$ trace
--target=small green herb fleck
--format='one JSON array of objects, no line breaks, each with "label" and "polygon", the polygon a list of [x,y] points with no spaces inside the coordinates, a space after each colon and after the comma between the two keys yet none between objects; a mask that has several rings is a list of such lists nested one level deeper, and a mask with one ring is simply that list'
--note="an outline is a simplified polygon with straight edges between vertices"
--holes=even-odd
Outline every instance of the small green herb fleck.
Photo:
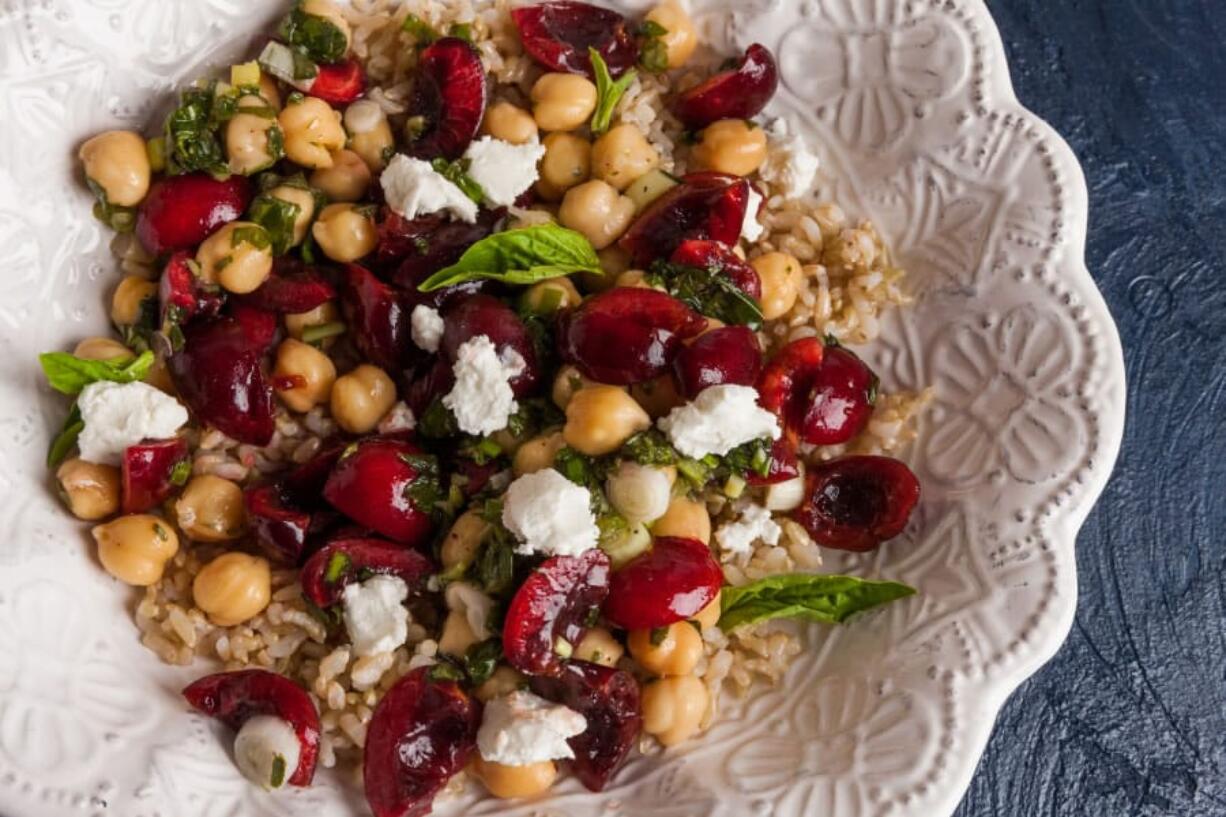
[{"label": "small green herb fleck", "polygon": [[155,534],[162,542],[169,541],[169,532],[159,523],[155,522],[152,527]]},{"label": "small green herb fleck", "polygon": [[236,227],[231,234],[231,247],[236,248],[245,243],[259,250],[271,248],[272,244],[272,239],[268,231],[263,226],[255,225]]},{"label": "small green herb fleck", "polygon": [[273,760],[270,778],[270,787],[274,789],[279,788],[284,784],[287,768],[287,764],[285,759],[281,754],[276,754]]},{"label": "small green herb fleck", "polygon": [[650,284],[663,287],[672,295],[703,314],[717,319],[726,324],[745,325],[755,329],[761,326],[763,317],[761,309],[755,300],[744,292],[722,269],[717,267],[701,268],[661,261],[653,263],[645,280]]},{"label": "small green herb fleck", "polygon": [[170,483],[176,486],[184,486],[192,473],[192,464],[190,460],[185,459],[175,464],[170,475]]},{"label": "small green herb fleck", "polygon": [[346,325],[341,322],[331,322],[327,323],[309,326],[304,328],[302,332],[301,338],[305,343],[316,344],[328,338],[338,336],[345,333],[347,329]]},{"label": "small green herb fleck", "polygon": [[263,192],[253,200],[248,210],[248,219],[264,229],[270,240],[274,255],[284,255],[293,244],[296,222],[301,212],[299,205]]},{"label": "small green herb fleck", "polygon": [[432,665],[427,674],[429,680],[433,682],[440,682],[449,681],[454,682],[464,680],[465,674],[464,670],[449,661],[444,660]]},{"label": "small green herb fleck", "polygon": [[472,44],[474,40],[472,25],[469,23],[454,23],[449,27],[448,36],[456,37]]},{"label": "small green herb fleck", "polygon": [[649,635],[650,644],[657,647],[664,643],[669,634],[669,627],[665,626],[665,627],[651,628]]},{"label": "small green herb fleck", "polygon": [[467,651],[464,659],[465,669],[471,684],[477,686],[485,682],[493,673],[502,655],[501,641],[495,637],[473,645]]},{"label": "small green herb fleck", "polygon": [[336,584],[350,568],[352,564],[351,559],[348,554],[343,551],[338,550],[332,554],[326,568],[324,578],[325,583],[330,584]]},{"label": "small green herb fleck", "polygon": [[300,4],[295,6],[282,22],[278,32],[281,38],[291,46],[299,50],[315,62],[324,63],[334,63],[339,61],[345,56],[349,43],[345,33],[329,20],[305,12]]},{"label": "small green herb fleck", "polygon": [[481,204],[485,201],[484,191],[479,184],[468,175],[469,161],[463,158],[452,161],[439,157],[431,161],[432,168],[454,184],[474,203]]},{"label": "small green herb fleck", "polygon": [[438,32],[418,15],[409,12],[402,24],[402,30],[410,35],[419,47],[429,45],[439,38]]}]

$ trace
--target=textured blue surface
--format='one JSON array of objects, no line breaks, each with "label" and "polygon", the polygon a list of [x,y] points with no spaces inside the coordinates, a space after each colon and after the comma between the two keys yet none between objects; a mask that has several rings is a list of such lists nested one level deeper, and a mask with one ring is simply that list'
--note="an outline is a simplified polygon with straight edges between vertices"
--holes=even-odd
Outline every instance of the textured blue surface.
[{"label": "textured blue surface", "polygon": [[1012,696],[957,817],[1126,817],[1226,815],[1226,342],[1226,0],[987,0],[1003,33],[1019,98],[1063,133],[1085,166],[1091,201],[1088,261],[1123,335],[1129,381],[1128,424],[1117,472],[1078,540],[1080,602],[1073,631],[1054,661]]}]

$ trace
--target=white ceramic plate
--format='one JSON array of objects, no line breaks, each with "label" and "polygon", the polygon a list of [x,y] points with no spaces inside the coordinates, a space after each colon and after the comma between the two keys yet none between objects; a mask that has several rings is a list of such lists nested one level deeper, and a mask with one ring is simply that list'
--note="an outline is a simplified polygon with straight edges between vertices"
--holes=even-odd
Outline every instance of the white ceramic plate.
[{"label": "white ceramic plate", "polygon": [[[1000,39],[982,0],[711,0],[697,4],[710,35],[728,51],[758,40],[776,50],[784,81],[775,106],[798,113],[823,153],[830,196],[877,221],[907,268],[918,299],[914,308],[889,314],[887,331],[867,353],[889,386],[937,390],[911,459],[924,484],[924,498],[908,535],[868,557],[832,560],[831,568],[873,572],[915,584],[921,594],[844,629],[810,631],[807,649],[781,689],[731,706],[707,736],[663,757],[634,759],[604,795],[591,795],[569,781],[548,801],[511,809],[500,803],[450,805],[442,813],[538,815],[798,815],[939,817],[953,811],[974,770],[1002,701],[1059,647],[1075,608],[1074,536],[1110,472],[1122,434],[1125,373],[1116,329],[1083,263],[1088,198],[1081,170],[1065,142],[1015,100]],[[106,295],[118,278],[71,161],[77,142],[103,127],[144,126],[173,86],[241,52],[257,27],[281,12],[281,2],[237,0],[13,0],[0,11],[0,357],[5,385],[0,400],[4,468],[0,483],[0,811],[9,817],[120,815],[124,817],[221,817],[366,813],[360,793],[328,783],[289,796],[258,793],[237,774],[213,725],[188,714],[175,693],[191,675],[163,667],[139,645],[130,617],[132,594],[108,579],[93,560],[86,533],[62,512],[50,489],[42,457],[65,408],[41,383],[34,356],[103,329]]]}]

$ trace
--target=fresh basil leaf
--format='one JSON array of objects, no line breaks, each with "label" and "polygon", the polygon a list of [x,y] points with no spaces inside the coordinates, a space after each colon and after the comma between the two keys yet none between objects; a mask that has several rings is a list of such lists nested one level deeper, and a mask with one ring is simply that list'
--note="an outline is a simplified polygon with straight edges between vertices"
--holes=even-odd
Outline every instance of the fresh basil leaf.
[{"label": "fresh basil leaf", "polygon": [[431,161],[432,168],[454,184],[471,200],[477,204],[482,204],[485,200],[485,194],[480,185],[468,175],[468,161],[462,158],[451,162],[439,156]]},{"label": "fresh basil leaf", "polygon": [[653,263],[645,280],[653,286],[662,286],[673,296],[703,314],[731,325],[745,325],[755,329],[761,326],[763,319],[761,308],[755,300],[738,287],[732,279],[717,268],[701,268],[661,261]]},{"label": "fresh basil leaf", "polygon": [[275,255],[284,255],[293,244],[295,223],[298,216],[301,211],[298,205],[263,192],[253,200],[248,211],[248,219],[264,228],[271,241],[272,250]]},{"label": "fresh basil leaf", "polygon": [[47,468],[55,468],[66,459],[68,454],[75,445],[80,434],[84,428],[84,423],[78,406],[74,404],[61,429],[50,445],[47,457]]},{"label": "fresh basil leaf", "polygon": [[616,106],[635,78],[637,74],[632,68],[615,81],[612,77],[606,62],[595,48],[589,47],[589,54],[595,75],[597,91],[597,104],[591,119],[590,129],[594,135],[599,135],[608,130]]},{"label": "fresh basil leaf", "polygon": [[869,580],[839,575],[788,574],[768,577],[740,587],[724,587],[721,596],[721,614],[718,624],[721,629],[728,631],[740,626],[782,617],[797,618],[827,623],[842,623],[852,615],[916,593],[914,588],[898,582]]},{"label": "fresh basil leaf", "polygon": [[589,241],[581,234],[554,224],[543,224],[497,233],[480,240],[467,249],[456,263],[433,274],[418,287],[420,291],[427,292],[472,280],[486,278],[517,285],[529,285],[539,281],[579,272],[602,273],[599,259]]},{"label": "fresh basil leaf", "polygon": [[334,63],[343,59],[348,49],[348,39],[343,31],[330,21],[322,17],[307,13],[299,2],[284,19],[279,27],[278,34],[285,42],[304,53],[313,61],[319,63]]},{"label": "fresh basil leaf", "polygon": [[103,361],[82,359],[67,353],[46,353],[39,355],[39,360],[49,384],[56,390],[69,395],[76,395],[87,385],[100,381],[126,383],[141,380],[147,375],[155,360],[153,351],[145,351],[138,358],[127,357]]}]

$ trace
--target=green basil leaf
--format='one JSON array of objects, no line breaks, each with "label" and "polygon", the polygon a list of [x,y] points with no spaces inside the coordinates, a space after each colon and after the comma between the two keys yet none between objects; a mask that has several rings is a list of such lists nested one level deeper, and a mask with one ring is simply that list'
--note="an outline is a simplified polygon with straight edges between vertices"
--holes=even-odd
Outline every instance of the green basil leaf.
[{"label": "green basil leaf", "polygon": [[316,63],[335,63],[344,58],[349,44],[345,33],[329,20],[306,12],[301,8],[301,4],[297,4],[280,25],[278,33],[285,42],[301,51]]},{"label": "green basil leaf", "polygon": [[47,461],[48,468],[55,468],[66,459],[68,454],[75,445],[80,434],[84,428],[84,423],[78,406],[74,404],[61,430],[53,440],[48,450]]},{"label": "green basil leaf", "polygon": [[464,40],[470,44],[474,44],[474,35],[471,23],[453,23],[448,30],[448,36],[460,38]]},{"label": "green basil leaf", "polygon": [[732,279],[717,268],[702,268],[676,264],[661,260],[653,263],[645,280],[650,284],[663,287],[673,296],[703,314],[731,325],[745,325],[756,330],[763,323],[763,314],[757,302],[738,287]]},{"label": "green basil leaf", "polygon": [[600,261],[589,241],[581,234],[554,224],[543,224],[497,233],[480,240],[467,249],[456,263],[433,274],[419,286],[419,291],[426,292],[468,281],[485,278],[516,285],[529,285],[539,281],[580,272],[602,273]]},{"label": "green basil leaf", "polygon": [[147,375],[155,360],[153,351],[145,351],[138,358],[127,357],[103,361],[82,359],[67,353],[44,353],[38,357],[49,384],[56,390],[69,395],[76,395],[87,385],[100,381],[126,383],[141,380]]},{"label": "green basil leaf", "polygon": [[293,243],[295,223],[300,211],[298,205],[263,192],[253,200],[248,211],[248,219],[264,228],[271,241],[273,253],[278,256],[286,253]]},{"label": "green basil leaf", "polygon": [[482,204],[485,200],[485,194],[480,185],[468,175],[467,168],[468,162],[464,159],[458,159],[451,162],[439,156],[431,161],[431,165],[434,170],[457,186],[470,200],[477,204]]},{"label": "green basil leaf", "polygon": [[796,618],[827,623],[842,623],[852,615],[916,593],[914,588],[898,582],[869,580],[839,575],[790,574],[768,577],[741,587],[724,587],[721,596],[722,613],[718,623],[721,629],[728,631],[740,626],[783,617]]},{"label": "green basil leaf", "polygon": [[616,106],[635,78],[636,73],[633,69],[629,70],[614,82],[606,63],[598,51],[594,48],[589,47],[589,54],[595,76],[598,96],[597,104],[591,119],[591,130],[594,135],[599,135],[608,130]]}]

